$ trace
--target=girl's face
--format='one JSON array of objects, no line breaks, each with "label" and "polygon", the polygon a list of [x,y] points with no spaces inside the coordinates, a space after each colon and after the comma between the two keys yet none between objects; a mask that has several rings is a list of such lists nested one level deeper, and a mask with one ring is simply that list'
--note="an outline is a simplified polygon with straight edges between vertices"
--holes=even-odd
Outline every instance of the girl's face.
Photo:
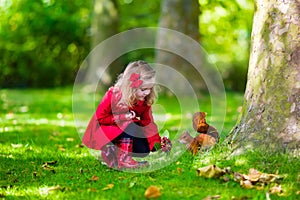
[{"label": "girl's face", "polygon": [[141,101],[145,99],[145,97],[149,95],[151,92],[151,91],[153,88],[155,82],[155,78],[154,78],[144,81],[142,85],[137,89],[136,94],[137,99]]}]

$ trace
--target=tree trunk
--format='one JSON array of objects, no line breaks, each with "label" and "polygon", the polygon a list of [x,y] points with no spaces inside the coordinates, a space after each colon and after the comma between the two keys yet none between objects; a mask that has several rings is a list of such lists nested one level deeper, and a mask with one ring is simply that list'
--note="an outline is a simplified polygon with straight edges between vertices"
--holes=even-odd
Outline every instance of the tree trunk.
[{"label": "tree trunk", "polygon": [[[199,30],[199,2],[194,0],[162,0],[160,22],[159,27],[171,29],[182,33],[192,38],[198,42],[200,37]],[[185,91],[185,89],[176,78],[176,73],[178,76],[178,73],[186,77],[191,85],[195,88],[199,89],[199,88],[203,89],[203,82],[199,74],[192,65],[183,58],[173,52],[168,52],[160,50],[156,50],[156,63],[162,64],[174,68],[174,74],[158,74],[157,79],[159,81],[167,80],[173,83],[175,87],[183,92]],[[165,32],[158,33],[157,43],[159,47],[170,49],[170,47],[174,48],[184,48],[188,49],[178,38],[174,38],[170,35],[165,34]],[[201,61],[201,55],[193,55],[199,58],[199,64]]]},{"label": "tree trunk", "polygon": [[300,0],[295,1],[289,0],[285,1],[273,0],[255,0],[256,9],[253,22],[251,50],[247,84],[244,98],[244,102],[242,112],[237,124],[229,136],[229,139],[237,150],[250,149],[254,148],[266,150],[273,152],[282,152],[288,149],[298,149],[300,145],[300,128],[299,124],[300,112],[300,25]]},{"label": "tree trunk", "polygon": [[[91,45],[92,49],[94,48],[103,41],[114,35],[118,33],[119,21],[119,13],[116,0],[93,0],[93,15],[91,29],[92,38]],[[105,66],[99,66],[99,59],[104,59],[96,52],[91,54],[89,62],[89,70],[87,73],[85,81],[92,84],[96,83],[99,81],[106,86],[108,86],[112,83],[113,79],[116,75],[121,70],[119,64],[115,63],[108,68]]]}]

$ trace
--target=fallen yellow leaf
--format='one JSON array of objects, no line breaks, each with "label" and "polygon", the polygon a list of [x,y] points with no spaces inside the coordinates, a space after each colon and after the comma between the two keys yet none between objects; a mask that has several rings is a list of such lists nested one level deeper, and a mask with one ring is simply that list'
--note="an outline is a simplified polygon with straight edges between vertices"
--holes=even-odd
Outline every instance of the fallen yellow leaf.
[{"label": "fallen yellow leaf", "polygon": [[152,186],[148,187],[144,194],[146,198],[156,198],[160,196],[161,196],[161,194],[160,189],[156,186]]},{"label": "fallen yellow leaf", "polygon": [[98,181],[99,179],[99,177],[95,175],[93,175],[91,179],[93,181]]},{"label": "fallen yellow leaf", "polygon": [[218,178],[225,174],[224,170],[223,170],[220,168],[214,165],[211,165],[207,166],[200,168],[197,169],[197,174],[198,176],[202,176],[208,178]]},{"label": "fallen yellow leaf", "polygon": [[95,188],[89,188],[88,191],[93,192],[97,192],[97,189]]},{"label": "fallen yellow leaf", "polygon": [[23,144],[12,144],[10,145],[14,148],[22,148],[23,146]]},{"label": "fallen yellow leaf", "polygon": [[234,172],[234,181],[239,182],[243,180],[244,180],[244,179],[243,175],[237,172]]},{"label": "fallen yellow leaf", "polygon": [[276,192],[276,194],[284,192],[283,191],[281,185],[277,185],[279,186],[275,186],[269,189],[269,193],[271,194],[275,194]]},{"label": "fallen yellow leaf", "polygon": [[[249,173],[247,178],[244,178],[250,180],[252,182],[257,182],[260,178],[262,174],[262,173],[257,170],[253,168],[251,168],[250,170],[249,168]],[[247,176],[246,174],[245,177]]]},{"label": "fallen yellow leaf", "polygon": [[41,188],[40,189],[40,194],[42,195],[46,195],[55,191],[62,190],[62,188],[58,185],[56,186]]},{"label": "fallen yellow leaf", "polygon": [[212,196],[208,196],[203,199],[204,200],[210,200],[219,199],[222,197],[219,195],[216,195]]},{"label": "fallen yellow leaf", "polygon": [[251,182],[250,180],[246,180],[244,181],[240,181],[241,188],[242,187],[248,189],[250,189],[254,187]]},{"label": "fallen yellow leaf", "polygon": [[66,141],[71,142],[72,142],[76,139],[72,138],[66,138]]},{"label": "fallen yellow leaf", "polygon": [[182,168],[178,168],[176,169],[178,173],[182,173],[183,171],[183,169]]},{"label": "fallen yellow leaf", "polygon": [[103,191],[106,190],[112,189],[114,186],[114,184],[108,184],[106,187],[102,188]]}]

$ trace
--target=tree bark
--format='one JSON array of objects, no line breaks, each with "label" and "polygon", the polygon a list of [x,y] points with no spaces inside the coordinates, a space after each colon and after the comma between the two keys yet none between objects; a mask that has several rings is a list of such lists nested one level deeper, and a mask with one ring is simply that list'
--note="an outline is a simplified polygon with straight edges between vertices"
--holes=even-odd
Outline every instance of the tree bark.
[{"label": "tree bark", "polygon": [[244,99],[243,107],[241,115],[235,127],[229,135],[229,140],[237,150],[251,149],[255,148],[260,149],[264,149],[273,152],[283,152],[287,150],[298,149],[300,145],[300,127],[299,123],[300,113],[300,26],[300,1],[284,0],[255,0],[256,10],[254,16],[252,33],[251,50],[248,74],[248,79]]},{"label": "tree bark", "polygon": [[[91,48],[94,48],[103,41],[114,35],[118,33],[119,21],[119,14],[117,2],[116,0],[93,0],[93,15],[91,29]],[[102,55],[98,55],[97,53],[93,53],[90,57],[89,64],[90,66],[86,76],[85,81],[92,84],[99,82],[98,81],[102,84],[107,87],[112,84],[113,78],[118,73],[122,70],[120,63],[115,62],[108,68],[105,66],[98,66],[100,62],[99,61]]]}]

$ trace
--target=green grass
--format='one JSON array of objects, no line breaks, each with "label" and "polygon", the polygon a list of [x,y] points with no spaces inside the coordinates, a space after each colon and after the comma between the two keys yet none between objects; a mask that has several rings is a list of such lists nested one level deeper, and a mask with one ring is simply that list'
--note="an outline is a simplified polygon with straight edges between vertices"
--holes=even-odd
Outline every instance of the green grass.
[{"label": "green grass", "polygon": [[[161,132],[168,130],[172,139],[174,147],[169,155],[162,153],[154,153],[147,158],[150,162],[150,167],[142,170],[137,173],[127,172],[110,169],[100,163],[92,154],[98,154],[93,150],[91,155],[89,150],[81,145],[80,136],[84,130],[84,125],[75,127],[72,109],[72,88],[41,90],[0,90],[0,144],[1,148],[0,159],[0,198],[13,199],[145,199],[144,193],[147,188],[152,185],[159,187],[162,195],[157,199],[203,199],[209,196],[220,195],[220,199],[266,199],[266,194],[272,185],[267,185],[261,190],[240,188],[239,183],[235,182],[231,174],[228,182],[221,179],[209,179],[196,176],[196,168],[211,164],[215,164],[221,168],[230,167],[233,172],[248,173],[249,168],[255,168],[266,173],[278,173],[285,176],[278,184],[282,186],[284,193],[280,195],[270,194],[270,199],[299,199],[296,193],[299,189],[299,173],[300,165],[297,157],[293,157],[286,154],[275,154],[271,155],[254,150],[246,154],[238,156],[228,156],[228,146],[222,144],[217,146],[210,152],[204,152],[195,157],[193,157],[183,149],[183,145],[177,143],[176,138],[180,132],[186,129],[192,130],[191,119],[192,107],[187,107],[186,113],[181,116],[177,101],[169,97],[159,97],[158,104],[162,106],[156,108],[157,116],[168,113],[167,121],[163,124],[164,120],[158,121]],[[236,93],[227,93],[226,115],[222,132],[222,141],[234,125],[238,116],[238,110],[243,100],[243,95]],[[210,99],[208,95],[204,95],[199,101],[200,107],[210,115]],[[83,96],[81,100],[82,110],[93,108],[94,103]],[[218,123],[218,116],[211,116],[211,124]],[[88,120],[90,116],[85,113],[82,118]],[[108,184],[113,184],[113,188],[107,188]],[[86,94],[89,98],[92,94]]]}]

